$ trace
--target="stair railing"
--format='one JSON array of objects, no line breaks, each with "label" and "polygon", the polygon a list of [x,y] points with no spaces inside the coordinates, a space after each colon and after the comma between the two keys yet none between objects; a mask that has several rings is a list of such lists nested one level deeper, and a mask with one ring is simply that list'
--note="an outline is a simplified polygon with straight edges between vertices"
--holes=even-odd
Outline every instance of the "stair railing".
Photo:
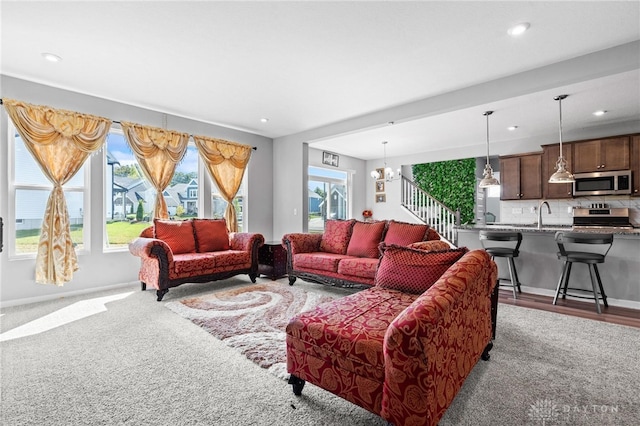
[{"label": "stair railing", "polygon": [[433,228],[445,239],[457,247],[457,233],[456,226],[460,226],[460,210],[454,211],[443,204],[427,192],[422,189],[414,182],[407,179],[403,176],[401,180],[401,202],[402,206],[419,219]]}]

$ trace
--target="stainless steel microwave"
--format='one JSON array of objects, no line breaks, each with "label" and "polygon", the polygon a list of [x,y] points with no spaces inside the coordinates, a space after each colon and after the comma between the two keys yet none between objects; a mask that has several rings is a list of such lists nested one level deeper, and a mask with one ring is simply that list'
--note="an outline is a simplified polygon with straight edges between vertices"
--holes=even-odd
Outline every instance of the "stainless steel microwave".
[{"label": "stainless steel microwave", "polygon": [[632,189],[631,186],[631,170],[625,170],[623,171],[599,172],[584,173],[574,174],[573,193],[574,196],[604,195],[618,195],[631,194]]}]

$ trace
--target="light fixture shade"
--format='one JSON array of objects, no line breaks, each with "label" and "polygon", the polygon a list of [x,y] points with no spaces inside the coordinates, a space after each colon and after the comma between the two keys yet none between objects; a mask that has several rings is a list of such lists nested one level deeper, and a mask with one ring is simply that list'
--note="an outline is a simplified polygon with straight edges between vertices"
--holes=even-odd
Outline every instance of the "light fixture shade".
[{"label": "light fixture shade", "polygon": [[566,162],[563,156],[559,158],[556,164],[556,171],[550,177],[548,181],[550,183],[571,183],[575,181],[573,174],[566,170]]},{"label": "light fixture shade", "polygon": [[493,186],[497,186],[501,184],[500,183],[493,175],[493,171],[491,166],[487,163],[484,170],[483,179],[480,181],[479,186],[481,188],[485,188]]},{"label": "light fixture shade", "polygon": [[380,175],[376,170],[372,170],[370,174],[372,178],[376,180],[380,179]]}]

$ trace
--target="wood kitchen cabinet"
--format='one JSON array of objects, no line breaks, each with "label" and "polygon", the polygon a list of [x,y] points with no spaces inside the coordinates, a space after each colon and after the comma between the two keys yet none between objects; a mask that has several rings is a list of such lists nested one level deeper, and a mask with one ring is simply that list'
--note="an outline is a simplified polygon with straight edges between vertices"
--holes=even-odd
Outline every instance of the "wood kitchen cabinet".
[{"label": "wood kitchen cabinet", "polygon": [[[571,183],[549,183],[548,179],[556,170],[556,165],[560,152],[559,144],[543,145],[542,164],[542,176],[541,180],[543,189],[544,198],[550,199],[572,198],[573,186]],[[572,144],[563,143],[563,156],[567,163],[567,170],[571,171],[573,161],[572,148]]]},{"label": "wood kitchen cabinet", "polygon": [[541,171],[542,153],[532,153],[526,154],[500,157],[501,200],[509,200],[538,199],[542,198]]},{"label": "wood kitchen cabinet", "polygon": [[632,181],[632,196],[640,196],[640,135],[636,135],[631,137],[631,159]]},{"label": "wood kitchen cabinet", "polygon": [[619,137],[579,142],[573,144],[574,173],[595,172],[603,171],[626,170],[630,168],[630,154],[629,137]]}]

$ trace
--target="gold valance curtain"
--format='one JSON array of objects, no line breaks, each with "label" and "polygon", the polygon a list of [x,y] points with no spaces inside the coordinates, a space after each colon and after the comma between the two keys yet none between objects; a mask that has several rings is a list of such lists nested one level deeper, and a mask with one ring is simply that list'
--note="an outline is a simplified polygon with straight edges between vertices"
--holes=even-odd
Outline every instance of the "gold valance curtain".
[{"label": "gold valance curtain", "polygon": [[37,106],[13,100],[3,99],[3,103],[25,145],[39,164],[44,173],[54,186],[47,203],[42,225],[36,260],[36,283],[61,285],[72,280],[73,274],[78,268],[77,258],[71,237],[68,211],[62,186],[76,174],[90,154],[101,148],[111,125],[111,120],[70,111],[58,110],[45,106]]},{"label": "gold valance curtain", "polygon": [[204,162],[210,175],[218,187],[222,196],[227,202],[227,207],[225,211],[225,218],[230,232],[237,232],[238,227],[236,210],[232,202],[240,187],[246,167],[250,159],[252,150],[251,146],[236,143],[219,139],[215,139],[202,136],[193,136],[200,155]]},{"label": "gold valance curtain", "polygon": [[176,166],[182,159],[186,152],[189,138],[189,134],[158,128],[144,126],[128,122],[121,122],[124,133],[132,150],[146,177],[157,191],[154,209],[154,218],[167,219],[168,215],[167,206],[164,198],[163,192],[170,183],[175,171]]}]

